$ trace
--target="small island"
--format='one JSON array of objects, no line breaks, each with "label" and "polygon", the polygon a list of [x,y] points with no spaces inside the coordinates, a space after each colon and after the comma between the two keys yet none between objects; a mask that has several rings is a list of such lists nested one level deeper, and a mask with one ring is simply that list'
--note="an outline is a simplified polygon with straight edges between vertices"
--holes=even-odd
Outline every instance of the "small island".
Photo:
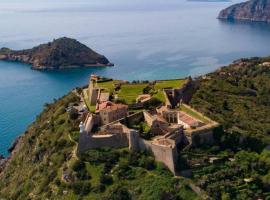
[{"label": "small island", "polygon": [[270,0],[251,0],[246,2],[233,5],[221,11],[218,17],[219,19],[232,20],[254,21],[261,22],[265,22],[270,23]]},{"label": "small island", "polygon": [[32,65],[32,69],[40,70],[44,70],[51,69],[49,70],[71,68],[80,67],[103,66],[113,66],[105,56],[99,54],[83,44],[74,39],[62,37],[46,44],[42,44],[32,48],[33,49],[19,50],[12,50],[8,48],[4,48],[0,49],[0,60],[13,61],[20,62]]}]

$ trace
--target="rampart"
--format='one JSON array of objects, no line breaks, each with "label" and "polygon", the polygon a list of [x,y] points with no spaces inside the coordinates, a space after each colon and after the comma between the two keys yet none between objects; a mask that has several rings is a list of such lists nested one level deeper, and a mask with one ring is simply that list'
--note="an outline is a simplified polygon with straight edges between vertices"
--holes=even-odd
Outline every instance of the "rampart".
[{"label": "rampart", "polygon": [[150,141],[142,139],[136,132],[131,132],[129,138],[129,149],[135,151],[147,151],[152,153],[157,161],[164,163],[170,170],[174,175],[176,173],[175,166],[177,162],[178,156],[177,148],[172,141],[172,145],[167,143],[167,139],[166,142],[164,138],[164,144],[162,144],[162,141]]},{"label": "rampart", "polygon": [[78,152],[86,151],[86,150],[104,147],[117,148],[121,148],[130,146],[129,145],[129,141],[128,137],[126,133],[113,134],[101,135],[95,135],[84,132],[85,133],[81,133],[79,140],[78,148]]}]

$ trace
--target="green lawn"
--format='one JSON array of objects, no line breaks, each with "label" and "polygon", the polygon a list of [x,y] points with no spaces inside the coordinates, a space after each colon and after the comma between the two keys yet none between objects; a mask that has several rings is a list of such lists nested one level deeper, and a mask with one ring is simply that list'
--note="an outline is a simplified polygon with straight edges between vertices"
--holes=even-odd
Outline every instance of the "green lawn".
[{"label": "green lawn", "polygon": [[94,113],[95,111],[96,105],[91,105],[89,100],[88,93],[88,89],[84,89],[83,92],[83,96],[84,102],[86,105],[89,111]]},{"label": "green lawn", "polygon": [[111,81],[101,82],[96,85],[99,87],[105,89],[107,89],[108,92],[114,92],[114,86],[115,88],[114,84],[121,82],[118,80],[113,80]]},{"label": "green lawn", "polygon": [[158,90],[166,88],[181,88],[184,83],[186,83],[186,79],[178,79],[176,80],[170,80],[158,81],[155,85],[155,89]]},{"label": "green lawn", "polygon": [[160,101],[165,103],[166,100],[164,92],[161,90],[159,91],[155,94],[152,96],[154,97],[160,100]]},{"label": "green lawn", "polygon": [[146,84],[126,84],[122,85],[120,90],[118,94],[118,98],[120,99],[124,99],[128,104],[134,103],[132,102],[137,100],[135,99],[139,96],[137,95],[143,94],[143,89],[148,85]]},{"label": "green lawn", "polygon": [[84,102],[89,110],[90,110],[91,105],[90,104],[88,94],[88,89],[84,89],[83,92],[83,96]]},{"label": "green lawn", "polygon": [[[148,85],[146,84],[122,84],[120,92],[119,90],[118,96],[120,99],[124,99],[128,104],[130,104],[134,101],[135,101],[138,96],[139,95],[143,93],[143,89]],[[160,101],[165,102],[165,97],[163,91],[164,88],[181,88],[186,81],[186,79],[178,79],[174,80],[167,80],[159,81],[155,84],[154,89],[157,92],[153,96],[159,99]],[[114,80],[112,81],[102,82],[97,84],[97,86],[105,89],[110,92],[114,92],[114,84],[115,84],[119,82],[119,80]]]},{"label": "green lawn", "polygon": [[166,99],[164,95],[163,90],[165,88],[180,88],[182,87],[185,82],[186,84],[186,79],[179,79],[175,80],[169,80],[159,81],[155,84],[154,89],[156,92],[157,93],[152,96],[158,98],[160,101],[165,102]]}]

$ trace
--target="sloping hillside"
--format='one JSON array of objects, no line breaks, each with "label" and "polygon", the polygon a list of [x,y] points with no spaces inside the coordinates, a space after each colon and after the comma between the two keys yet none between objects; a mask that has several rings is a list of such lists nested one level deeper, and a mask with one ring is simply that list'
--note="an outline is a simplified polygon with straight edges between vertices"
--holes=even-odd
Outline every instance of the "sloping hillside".
[{"label": "sloping hillside", "polygon": [[227,67],[224,67],[217,71],[200,78],[201,86],[194,94],[190,104],[200,111],[206,114],[211,118],[223,124],[225,128],[228,132],[237,132],[257,137],[269,141],[270,127],[270,119],[269,115],[270,111],[270,58],[255,58],[251,59],[243,59]]},{"label": "sloping hillside", "polygon": [[187,149],[181,153],[182,164],[182,168],[192,170],[192,178],[200,188],[204,190],[214,199],[270,199],[270,151],[263,148],[270,142],[270,80],[270,58],[253,58],[251,59],[242,59],[226,67],[223,67],[215,72],[203,76],[198,79],[199,87],[195,92],[190,102],[191,106],[195,108],[223,125],[225,129],[214,133],[217,143],[212,146],[205,146],[195,149]]},{"label": "sloping hillside", "polygon": [[24,200],[29,199],[89,199],[113,199],[117,200],[140,199],[199,199],[196,195],[189,187],[185,179],[176,178],[161,164],[155,162],[153,157],[144,153],[132,153],[125,149],[106,149],[92,150],[81,155],[76,156],[76,148],[79,131],[78,127],[80,120],[75,112],[67,112],[66,110],[71,104],[75,105],[79,102],[79,98],[75,94],[71,93],[51,104],[45,105],[44,111],[37,117],[35,122],[30,126],[19,141],[7,166],[4,171],[0,174],[0,198]]}]

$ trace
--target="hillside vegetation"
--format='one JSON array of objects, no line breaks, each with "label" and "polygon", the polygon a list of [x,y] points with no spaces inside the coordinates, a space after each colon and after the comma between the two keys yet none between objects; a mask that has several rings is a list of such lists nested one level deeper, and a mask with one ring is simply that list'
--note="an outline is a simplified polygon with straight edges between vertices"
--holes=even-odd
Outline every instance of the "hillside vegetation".
[{"label": "hillside vegetation", "polygon": [[199,89],[195,93],[190,103],[193,107],[205,114],[209,117],[221,123],[227,132],[234,133],[238,133],[253,136],[268,141],[270,137],[270,119],[269,115],[270,111],[270,65],[264,65],[261,63],[266,63],[270,61],[270,58],[255,58],[251,59],[247,59],[223,68],[213,73],[208,74],[207,76],[200,80],[201,84]]},{"label": "hillside vegetation", "polygon": [[12,157],[8,165],[0,176],[0,198],[21,200],[32,199],[70,199],[108,200],[111,199],[119,200],[138,199],[199,199],[195,193],[189,188],[187,180],[180,178],[174,178],[172,174],[160,163],[156,163],[153,157],[143,152],[132,153],[125,149],[103,149],[93,150],[86,152],[81,155],[76,155],[76,149],[79,132],[78,126],[81,118],[74,112],[67,112],[66,110],[71,104],[75,105],[79,103],[79,99],[75,94],[71,93],[51,104],[46,104],[44,110],[28,128],[16,147]]},{"label": "hillside vegetation", "polygon": [[[70,93],[52,104],[46,104],[44,110],[28,128],[16,147],[8,165],[0,176],[0,198],[13,199],[89,199],[120,200],[139,199],[143,200],[154,199],[170,200],[187,199],[200,199],[190,188],[190,181],[202,189],[202,193],[208,194],[211,199],[235,199],[239,200],[246,199],[270,199],[270,151],[264,149],[270,143],[270,58],[253,58],[251,59],[243,59],[217,71],[198,78],[192,98],[188,104],[208,117],[220,123],[223,127],[215,129],[214,134],[215,144],[210,146],[204,145],[197,147],[187,147],[181,151],[177,168],[183,172],[193,172],[189,175],[192,180],[174,177],[161,163],[156,162],[152,156],[144,152],[131,153],[126,149],[103,149],[91,150],[79,155],[76,154],[76,150],[79,133],[78,125],[81,120],[79,115],[75,112],[67,111],[69,106],[78,104],[80,100],[74,93]],[[145,88],[150,92],[155,90],[154,86]],[[190,108],[189,115],[195,115]],[[182,105],[181,109],[188,109]]]},{"label": "hillside vegetation", "polygon": [[[265,146],[269,144],[270,124],[270,119],[269,115],[270,109],[270,58],[253,58],[251,59],[243,59],[227,67],[224,67],[217,71],[209,74],[198,79],[200,85],[190,101],[190,105],[203,113],[210,118],[219,122],[225,128],[215,133],[216,144],[213,146],[202,146],[196,149],[187,149],[181,153],[181,167],[185,169],[193,169],[192,177],[198,186],[203,189],[214,199],[270,199],[270,150],[264,150]],[[209,159],[213,159],[210,163]]]},{"label": "hillside vegetation", "polygon": [[32,66],[32,69],[57,69],[68,68],[78,66],[110,66],[112,65],[105,56],[99,54],[83,44],[74,39],[65,37],[56,39],[51,42],[44,44],[39,45],[31,49],[21,50],[13,50],[6,48],[0,49],[0,59],[10,61],[17,61],[33,65]]}]

